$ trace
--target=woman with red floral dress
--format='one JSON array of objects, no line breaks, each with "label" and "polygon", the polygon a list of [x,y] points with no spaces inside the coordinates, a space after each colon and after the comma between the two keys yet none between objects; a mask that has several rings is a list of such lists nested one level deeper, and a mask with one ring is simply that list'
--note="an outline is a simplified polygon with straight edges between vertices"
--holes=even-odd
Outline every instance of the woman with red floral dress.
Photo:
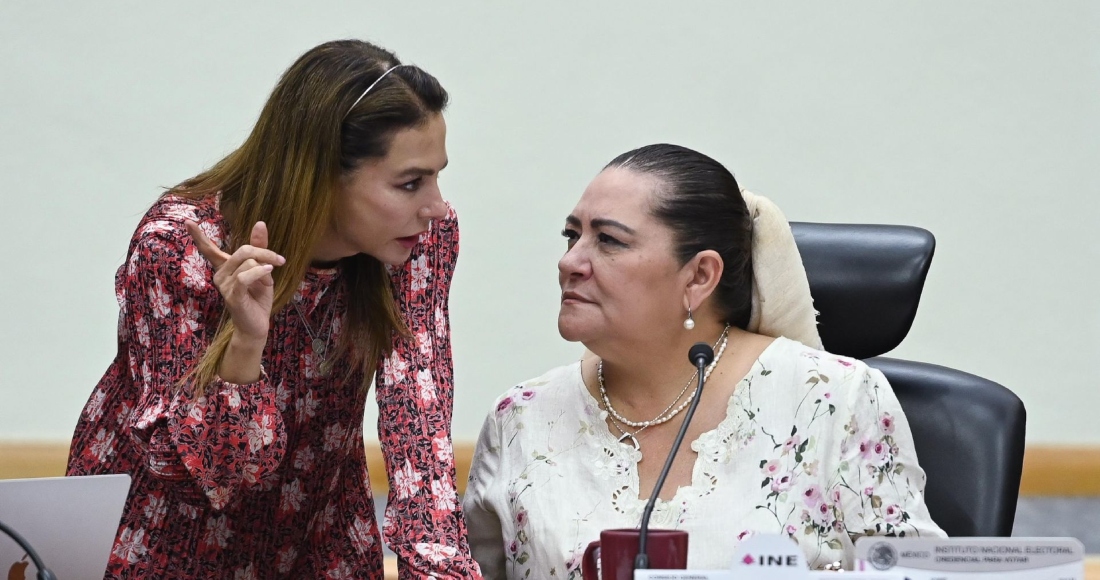
[{"label": "woman with red floral dress", "polygon": [[383,556],[364,456],[362,424],[367,389],[374,378],[380,414],[378,429],[391,485],[383,531],[404,578],[478,578],[456,494],[450,431],[453,387],[447,296],[459,246],[455,212],[440,196],[437,178],[447,162],[443,116],[448,96],[434,77],[383,49],[362,41],[335,41],[310,49],[283,75],[246,142],[211,169],[176,186],[158,200],[140,222],[115,280],[120,311],[117,355],[80,416],[69,458],[69,475],[128,473],[133,482],[107,569],[106,578],[382,578]]}]

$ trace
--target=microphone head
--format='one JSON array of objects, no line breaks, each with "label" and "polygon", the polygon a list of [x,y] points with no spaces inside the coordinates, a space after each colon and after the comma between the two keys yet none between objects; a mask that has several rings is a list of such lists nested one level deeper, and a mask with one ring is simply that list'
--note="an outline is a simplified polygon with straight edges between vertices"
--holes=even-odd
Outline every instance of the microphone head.
[{"label": "microphone head", "polygon": [[710,364],[714,358],[714,352],[711,346],[703,342],[699,342],[692,346],[689,351],[689,359],[694,366],[705,366]]}]

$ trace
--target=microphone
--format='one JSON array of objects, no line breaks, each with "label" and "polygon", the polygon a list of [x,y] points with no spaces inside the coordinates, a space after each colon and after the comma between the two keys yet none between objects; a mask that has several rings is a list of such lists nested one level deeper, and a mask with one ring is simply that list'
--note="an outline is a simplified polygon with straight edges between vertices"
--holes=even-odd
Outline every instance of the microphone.
[{"label": "microphone", "polygon": [[14,540],[26,553],[31,559],[37,569],[36,580],[56,580],[54,573],[45,567],[41,559],[37,553],[23,537],[8,526],[0,521],[0,530]]},{"label": "microphone", "polygon": [[699,370],[712,363],[715,355],[713,349],[705,343],[699,342],[692,346],[689,350],[689,359]]},{"label": "microphone", "polygon": [[634,569],[649,569],[649,563],[647,549],[648,529],[651,516],[658,496],[669,473],[676,455],[700,400],[705,378],[705,368],[714,360],[714,351],[708,344],[700,342],[690,347],[688,355],[690,361],[696,366],[698,379],[698,383],[694,397],[686,412],[684,420],[670,450],[669,454],[656,482],[655,487],[644,509],[639,531],[639,551],[634,563]]}]

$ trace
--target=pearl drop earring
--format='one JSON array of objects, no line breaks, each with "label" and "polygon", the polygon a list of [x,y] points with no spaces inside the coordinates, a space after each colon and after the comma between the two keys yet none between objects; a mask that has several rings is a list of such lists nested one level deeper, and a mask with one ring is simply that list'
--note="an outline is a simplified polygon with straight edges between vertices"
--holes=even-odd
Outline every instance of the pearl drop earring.
[{"label": "pearl drop earring", "polygon": [[686,330],[690,330],[694,329],[695,325],[692,315],[691,309],[689,307],[687,317],[684,322],[683,326]]}]

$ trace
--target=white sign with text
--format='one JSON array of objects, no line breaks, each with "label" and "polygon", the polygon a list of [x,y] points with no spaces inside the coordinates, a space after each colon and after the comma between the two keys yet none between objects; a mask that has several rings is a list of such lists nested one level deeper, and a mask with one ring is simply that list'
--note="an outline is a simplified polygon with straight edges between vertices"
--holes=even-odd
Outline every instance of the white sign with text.
[{"label": "white sign with text", "polygon": [[1084,550],[1081,542],[1073,538],[962,538],[940,539],[916,538],[862,537],[856,541],[857,570],[899,572],[911,580],[983,580],[987,579],[1010,580],[1084,580]]},{"label": "white sign with text", "polygon": [[[772,577],[758,575],[757,571],[709,570],[639,570],[634,573],[634,580],[753,580]],[[905,576],[899,573],[879,572],[846,572],[838,576],[836,572],[828,571],[806,571],[807,576],[799,577],[808,580],[905,580]]]},{"label": "white sign with text", "polygon": [[[635,570],[633,580],[826,580],[838,578],[834,572],[820,572],[808,570],[801,548],[786,535],[774,535],[763,534],[750,537],[743,541],[734,553],[730,568],[726,570]],[[904,580],[901,574],[873,570],[867,572],[847,573],[842,576],[843,580]]]}]

